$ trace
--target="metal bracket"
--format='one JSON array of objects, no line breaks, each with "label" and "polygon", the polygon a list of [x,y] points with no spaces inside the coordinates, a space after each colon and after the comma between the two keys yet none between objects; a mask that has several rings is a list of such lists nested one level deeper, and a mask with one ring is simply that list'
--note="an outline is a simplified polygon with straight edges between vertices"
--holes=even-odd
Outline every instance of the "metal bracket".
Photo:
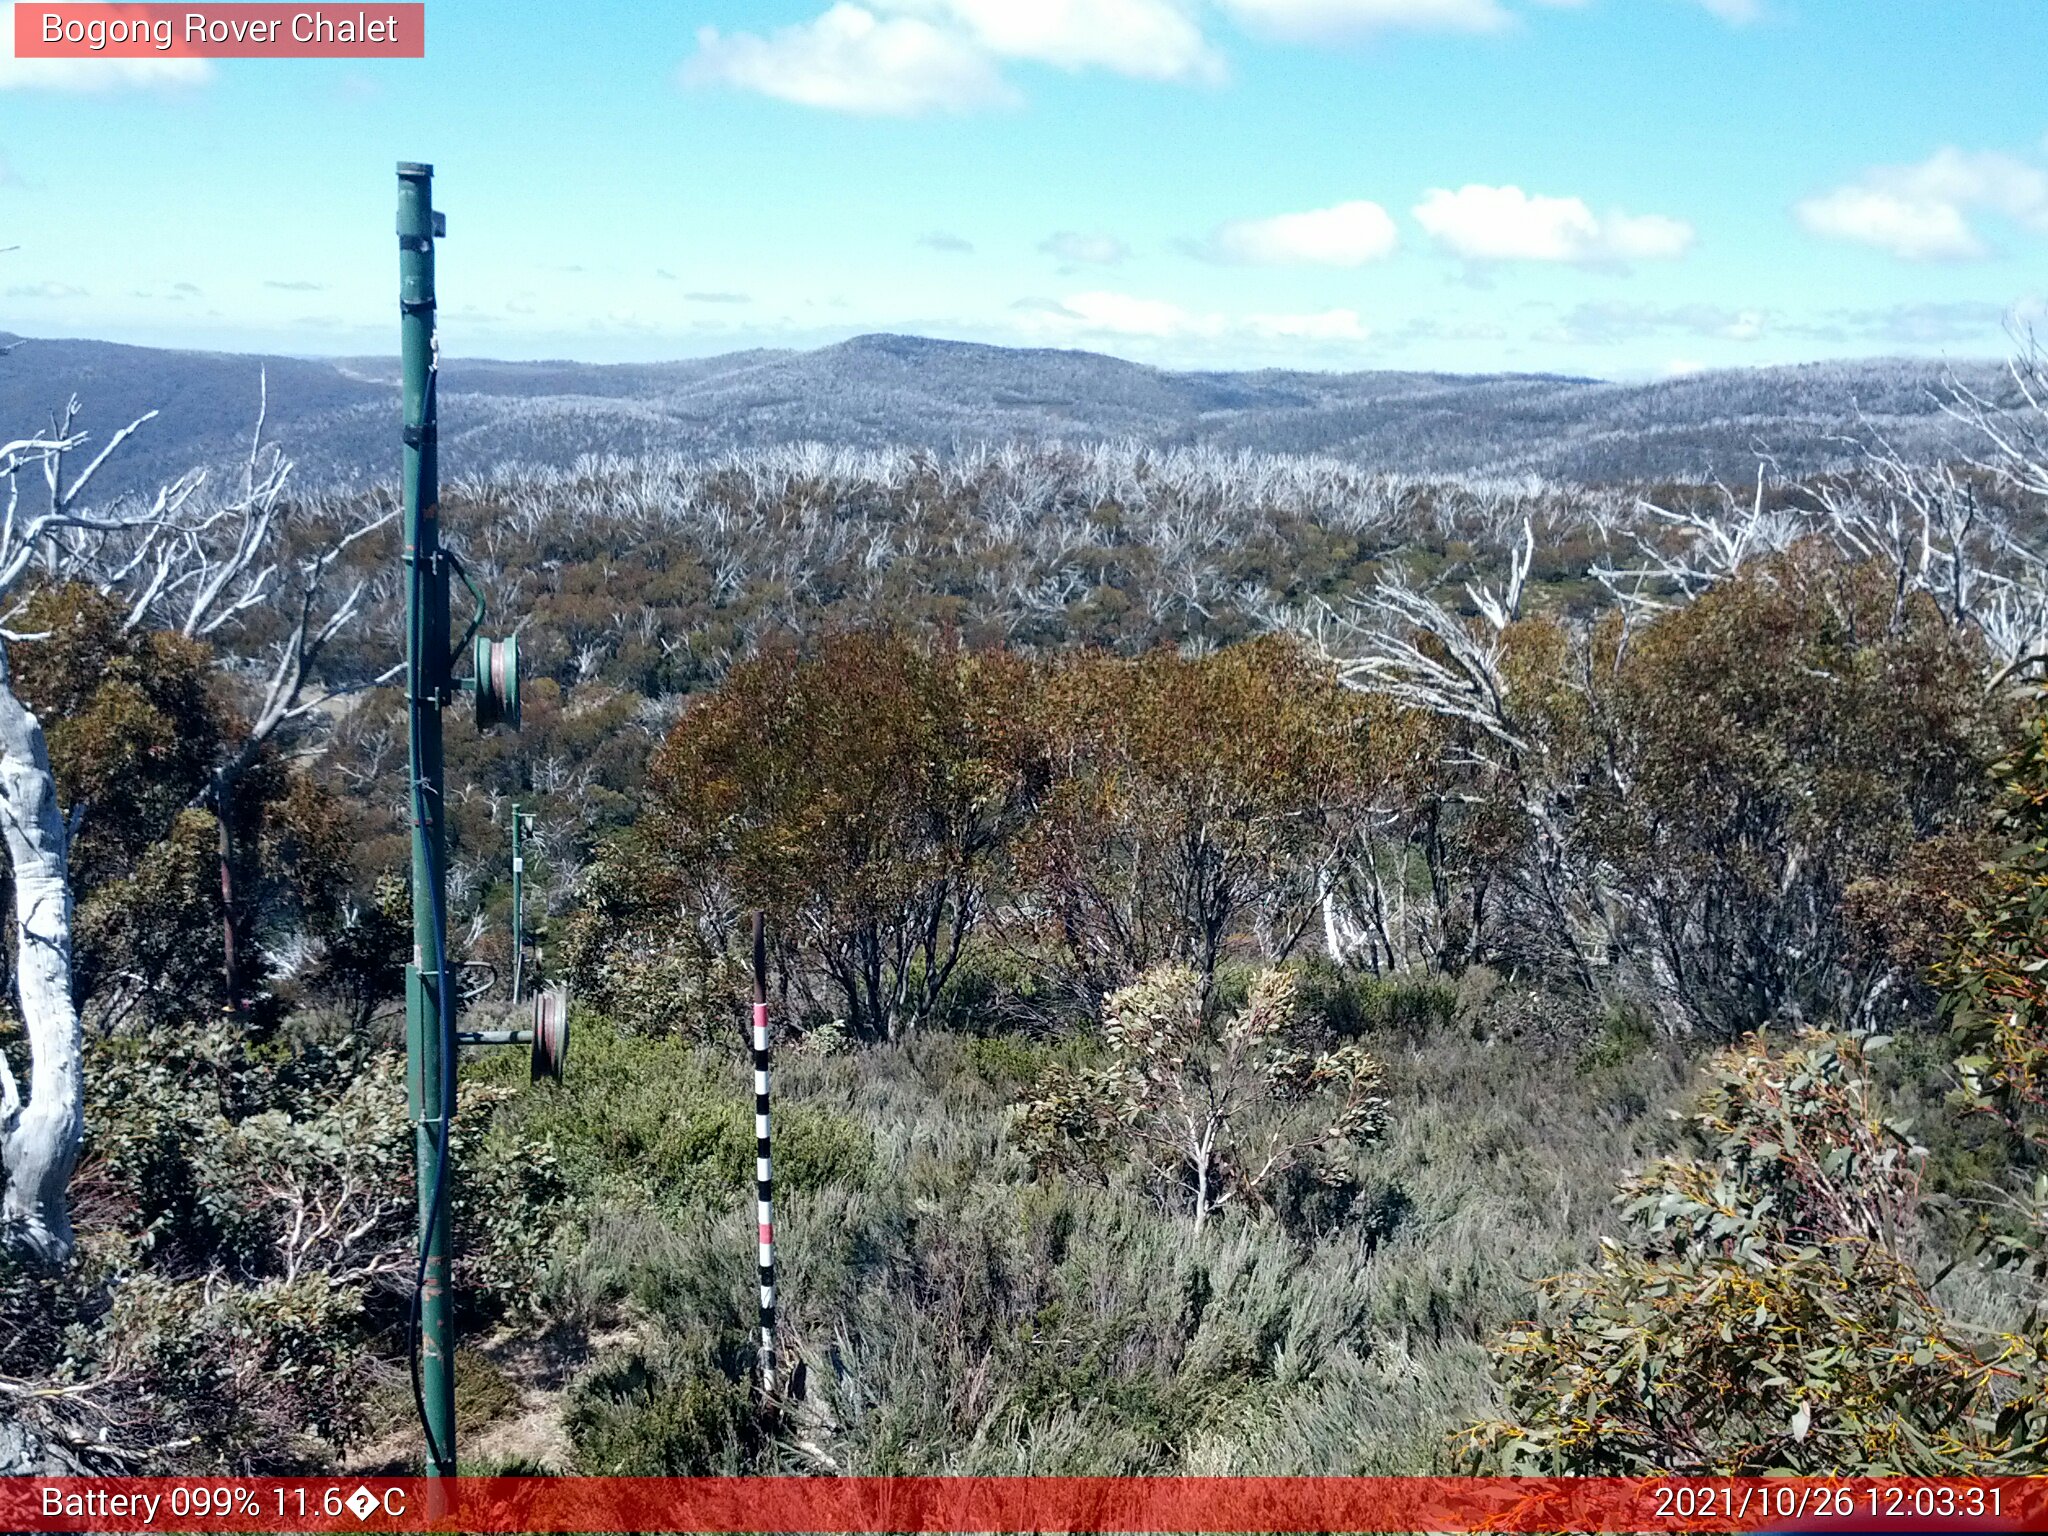
[{"label": "metal bracket", "polygon": [[484,596],[471,578],[459,556],[454,551],[443,546],[437,553],[448,560],[453,571],[475,601],[475,612],[464,634],[454,647],[450,657],[451,667],[469,645],[487,614],[487,605]]},{"label": "metal bracket", "polygon": [[457,1038],[460,1044],[486,1046],[531,1045],[534,1037],[533,1030],[507,1029],[503,1030],[474,1030],[458,1032]]}]

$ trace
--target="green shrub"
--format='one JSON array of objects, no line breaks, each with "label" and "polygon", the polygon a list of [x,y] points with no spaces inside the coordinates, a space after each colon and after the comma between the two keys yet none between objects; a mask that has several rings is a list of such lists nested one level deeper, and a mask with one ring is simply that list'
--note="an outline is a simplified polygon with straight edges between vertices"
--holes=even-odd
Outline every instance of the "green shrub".
[{"label": "green shrub", "polygon": [[[751,1084],[738,1052],[715,1052],[675,1039],[623,1034],[604,1020],[578,1012],[570,1067],[563,1083],[513,1100],[507,1128],[551,1147],[561,1173],[588,1203],[608,1198],[678,1210],[712,1208],[752,1187],[755,1153]],[[873,1134],[853,1116],[783,1097],[774,1107],[777,1184],[792,1191],[866,1182],[873,1165]],[[503,1076],[523,1072],[523,1062],[508,1061],[486,1068]]]},{"label": "green shrub", "polygon": [[[402,1067],[394,1053],[343,1042],[257,1040],[218,1020],[204,1028],[157,1025],[90,1043],[86,1076],[88,1138],[78,1186],[90,1191],[81,1257],[64,1275],[32,1278],[0,1264],[0,1375],[67,1385],[74,1394],[35,1400],[43,1427],[67,1439],[108,1425],[111,1464],[133,1470],[125,1454],[149,1445],[149,1466],[169,1471],[305,1471],[372,1429],[374,1354],[393,1335],[412,1281],[416,1200]],[[455,1293],[461,1327],[473,1328],[531,1300],[555,1246],[563,1191],[547,1145],[497,1127],[511,1090],[471,1081],[463,1085],[456,1124]]]},{"label": "green shrub", "polygon": [[1449,1026],[1455,1014],[1458,996],[1455,982],[1433,976],[1375,978],[1361,986],[1360,1013],[1368,1028],[1384,1032],[1421,1036]]},{"label": "green shrub", "polygon": [[[1531,1307],[1529,1276],[1576,1264],[1611,1218],[1605,1200],[1585,1196],[1644,1150],[1680,1069],[1660,1051],[1613,1070],[1648,1106],[1632,1119],[1606,1112],[1607,1080],[1591,1081],[1539,1041],[1480,1042],[1452,1029],[1387,1055],[1387,1099],[1403,1106],[1380,1145],[1340,1184],[1276,1184],[1269,1210],[1212,1222],[1195,1238],[1183,1213],[1128,1176],[1100,1188],[1031,1176],[1003,1111],[1049,1068],[1099,1065],[1106,1046],[1087,1035],[1040,1041],[931,1033],[838,1056],[793,1058],[779,1076],[785,1098],[871,1129],[872,1175],[863,1182],[777,1192],[783,1345],[806,1370],[806,1400],[745,1469],[866,1474],[1391,1474],[1450,1470],[1446,1435],[1491,1405],[1484,1339]],[[594,1332],[628,1331],[646,1378],[612,1403],[608,1446],[625,1461],[626,1417],[644,1405],[707,1466],[701,1401],[722,1370],[663,1405],[678,1380],[666,1363],[677,1339],[727,1338],[746,1351],[754,1315],[752,1210],[743,1188],[691,1207],[652,1202],[643,1185],[621,1179],[595,1202],[586,1241],[560,1266],[551,1304]],[[632,1040],[633,1076],[674,1079],[698,1059],[716,1082],[744,1087],[736,1060]],[[562,1092],[549,1087],[523,1101],[540,1110]]]},{"label": "green shrub", "polygon": [[1343,970],[1320,958],[1299,967],[1303,1012],[1340,1036],[1351,1039],[1370,1034],[1398,1034],[1420,1039],[1449,1026],[1458,1013],[1459,985],[1446,977],[1422,973],[1378,976]]},{"label": "green shrub", "polygon": [[1337,1186],[1349,1179],[1353,1157],[1385,1132],[1384,1068],[1359,1045],[1347,1044],[1314,1054],[1305,1048],[1294,973],[1276,969],[1257,972],[1233,1006],[1234,978],[1219,972],[1214,997],[1205,996],[1200,974],[1188,965],[1158,967],[1106,1000],[1103,1033],[1108,1052],[1097,1066],[1049,1069],[1040,1075],[1018,1116],[1018,1143],[1037,1170],[1102,1181],[1121,1166],[1170,1203],[1187,1208],[1198,1233],[1212,1212],[1235,1200],[1246,1206],[1264,1206],[1291,1175]]},{"label": "green shrub", "polygon": [[750,1396],[751,1349],[742,1336],[714,1337],[701,1331],[668,1339],[659,1351],[639,1350],[597,1366],[573,1387],[563,1419],[581,1472],[594,1475],[653,1476],[737,1475],[752,1470],[763,1449],[763,1439]]},{"label": "green shrub", "polygon": [[969,1060],[978,1075],[992,1085],[1014,1090],[1032,1084],[1052,1056],[1048,1050],[1011,1036],[998,1035],[973,1039],[970,1043]]},{"label": "green shrub", "polygon": [[141,1272],[112,1277],[106,1313],[73,1337],[60,1371],[124,1383],[125,1430],[181,1442],[175,1465],[229,1472],[289,1470],[320,1462],[321,1452],[304,1438],[316,1434],[334,1446],[346,1446],[362,1423],[370,1369],[360,1287],[336,1284],[324,1273],[235,1287]]},{"label": "green shrub", "polygon": [[1587,1058],[1587,1067],[1597,1070],[1626,1063],[1653,1047],[1657,1039],[1655,1024],[1647,1009],[1634,1000],[1619,1000],[1609,1005],[1602,1016],[1600,1031]]},{"label": "green shrub", "polygon": [[1056,1005],[1033,958],[1014,948],[979,939],[969,943],[940,994],[932,1021],[936,1028],[977,1037],[997,1037],[1014,1031],[1040,1032],[1056,1022]]},{"label": "green shrub", "polygon": [[478,1350],[459,1346],[455,1353],[455,1372],[456,1425],[459,1434],[471,1434],[513,1413],[521,1404],[518,1385],[487,1356]]},{"label": "green shrub", "polygon": [[[577,917],[571,941],[574,979],[581,1002],[608,1018],[619,1033],[681,1040],[715,1046],[739,1039],[752,980],[741,957],[716,951],[695,932],[662,935],[636,934],[626,939],[603,926],[603,908]],[[599,932],[610,942],[598,942]]]},{"label": "green shrub", "polygon": [[1792,1048],[1772,1051],[1756,1036],[1714,1061],[1711,1087],[1689,1122],[1698,1151],[1665,1158],[1622,1186],[1626,1238],[1608,1241],[1595,1269],[1545,1281],[1549,1318],[1516,1326],[1498,1344],[1506,1414],[1468,1429],[1460,1441],[1476,1470],[1547,1475],[1842,1473],[1931,1475],[2040,1463],[2041,1342],[2017,1333],[1985,1340],[1953,1320],[1915,1267],[1909,1245],[1923,1151],[1878,1107],[1866,1062],[1873,1043],[1809,1031]]}]

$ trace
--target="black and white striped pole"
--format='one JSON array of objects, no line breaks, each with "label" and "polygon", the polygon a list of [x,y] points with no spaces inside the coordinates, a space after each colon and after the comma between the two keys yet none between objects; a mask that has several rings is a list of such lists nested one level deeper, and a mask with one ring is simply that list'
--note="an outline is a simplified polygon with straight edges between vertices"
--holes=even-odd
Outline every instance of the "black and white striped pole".
[{"label": "black and white striped pole", "polygon": [[752,926],[753,991],[752,1030],[755,1106],[760,1356],[763,1397],[772,1397],[776,1383],[776,1290],[774,1256],[770,1098],[770,1069],[771,1053],[768,1014],[765,915],[757,910]]}]

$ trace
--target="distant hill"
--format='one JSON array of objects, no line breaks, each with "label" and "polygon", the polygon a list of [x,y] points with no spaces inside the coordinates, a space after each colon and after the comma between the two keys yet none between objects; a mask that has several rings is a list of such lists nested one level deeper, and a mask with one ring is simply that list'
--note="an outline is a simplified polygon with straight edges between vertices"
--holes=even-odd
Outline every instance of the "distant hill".
[{"label": "distant hill", "polygon": [[[1937,451],[1945,426],[1932,397],[1944,368],[1922,361],[1880,360],[1705,373],[1645,385],[1546,375],[1460,375],[1406,372],[1171,372],[1083,351],[1008,348],[872,334],[809,352],[759,350],[649,366],[452,360],[442,370],[443,468],[449,478],[518,461],[570,465],[583,455],[713,451],[793,441],[943,447],[984,440],[1132,438],[1163,446],[1205,443],[1232,450],[1328,454],[1392,472],[1523,473],[1578,480],[1751,475],[1759,447],[1792,471],[1820,468],[1842,457],[1839,435],[1875,428],[1909,452]],[[269,371],[269,435],[297,458],[304,483],[384,481],[395,471],[397,362],[391,359],[304,359],[140,348],[93,341],[1,338],[0,428],[11,435],[40,424],[73,392],[96,438],[152,407],[162,413],[122,458],[121,488],[236,458],[253,423],[259,366]],[[1991,364],[1962,368],[1979,385],[1990,384]]]}]

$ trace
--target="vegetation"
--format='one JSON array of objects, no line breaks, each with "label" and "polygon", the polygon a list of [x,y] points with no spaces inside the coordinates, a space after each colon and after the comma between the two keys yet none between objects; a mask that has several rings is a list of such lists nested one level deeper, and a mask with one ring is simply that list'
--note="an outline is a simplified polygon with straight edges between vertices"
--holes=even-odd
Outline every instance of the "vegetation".
[{"label": "vegetation", "polygon": [[[749,353],[682,363],[620,366],[444,360],[443,416],[464,445],[460,463],[520,464],[574,475],[603,460],[628,461],[680,450],[694,457],[817,443],[939,452],[961,443],[1005,443],[1057,437],[1164,445],[1198,443],[1219,456],[1325,454],[1414,476],[1490,472],[1597,481],[1746,469],[1760,437],[1791,471],[1817,470],[1848,457],[1841,438],[1869,430],[1919,454],[1943,445],[1939,363],[1895,359],[1721,371],[1631,385],[1590,378],[1300,371],[1172,373],[1074,349],[1009,349],[884,333],[808,352]],[[196,463],[232,458],[245,441],[253,371],[248,360],[222,354],[7,336],[9,367],[0,377],[0,416],[36,421],[84,376],[93,379],[90,424],[100,433],[170,398],[182,407],[124,454],[117,488],[148,491]],[[322,482],[371,483],[389,471],[389,379],[357,361],[268,357],[273,430],[302,450],[304,475]],[[1996,389],[1996,367],[1960,363],[1971,384]]]},{"label": "vegetation", "polygon": [[[1699,1472],[2032,1470],[2048,1452],[2048,1259],[2038,1174],[2005,1191],[2013,1203],[1977,1221],[1975,1237],[1928,1275],[1931,1256],[1916,1239],[1926,1153],[1903,1123],[1883,1117],[1867,1058],[1889,1041],[1809,1032],[1791,1048],[1771,1051],[1759,1036],[1711,1063],[1711,1087],[1694,1116],[1696,1155],[1663,1159],[1623,1186],[1628,1238],[1607,1241],[1599,1268],[1546,1283],[1554,1321],[1513,1330],[1504,1341],[1503,1374],[1511,1417],[1474,1427],[1466,1444],[1478,1465],[1579,1474],[1664,1468]],[[1953,1107],[1991,1120],[2016,1172],[2035,1170],[2043,1148],[2038,1073],[2043,1047],[2038,971],[2047,963],[2039,878],[2048,837],[2048,709],[2036,704],[2011,758],[1999,764],[1998,826],[2015,842],[1960,903],[1955,938],[1934,974],[1946,987],[1957,1078]],[[2017,1278],[1993,1327],[1958,1312],[1939,1284],[1978,1253]]]},{"label": "vegetation", "polygon": [[1691,1126],[1702,1145],[1694,1156],[1666,1157],[1623,1185],[1625,1236],[1606,1239],[1597,1269],[1547,1280],[1544,1291],[1556,1321],[1510,1329],[1500,1345],[1508,1418],[1475,1426],[1465,1440],[1480,1467],[1535,1474],[1742,1473],[1935,1474],[2038,1467],[2048,1436],[2042,1416],[2043,1341],[2025,1322],[1986,1341],[1939,1302],[1908,1245],[1923,1152],[1900,1124],[1879,1118],[1864,1057],[1875,1042],[1813,1032],[1775,1052],[1758,1038],[1717,1058]]},{"label": "vegetation", "polygon": [[[2048,611],[2021,548],[2044,509],[2023,467],[1928,468],[1891,462],[1726,499],[1716,488],[1403,483],[1322,463],[1114,449],[762,455],[691,464],[615,462],[464,484],[443,511],[480,528],[476,579],[511,594],[535,680],[521,739],[450,737],[451,925],[473,1010],[500,1013],[512,949],[505,835],[514,802],[528,812],[529,975],[571,981],[578,1012],[567,1081],[532,1086],[508,1054],[465,1059],[455,1188],[464,1434],[482,1464],[625,1473],[2015,1470],[2048,1453],[2046,1184],[2048,704],[2021,688]],[[393,622],[369,498],[274,505],[281,557],[354,618],[308,631],[302,592],[259,593],[211,635],[122,592],[94,563],[24,587],[6,648],[10,694],[39,718],[68,869],[84,1120],[69,1257],[10,1239],[0,1260],[0,1388],[22,1429],[0,1462],[136,1471],[403,1465],[413,1453],[404,1352],[415,1196],[394,1004],[408,945],[402,710],[377,678]],[[762,1401],[756,1351],[746,920],[760,909],[771,936],[783,1390]],[[7,1135],[44,1068],[14,1017],[0,1023]]]},{"label": "vegetation", "polygon": [[[1202,977],[1189,966],[1164,966],[1112,996],[1105,1005],[1106,1062],[1095,1069],[1041,1071],[1019,1127],[1021,1148],[1039,1170],[1101,1177],[1121,1158],[1135,1163],[1141,1181],[1187,1207],[1198,1234],[1211,1214],[1231,1203],[1266,1204],[1292,1179],[1339,1187],[1357,1178],[1354,1158],[1384,1130],[1383,1069],[1362,1046],[1351,1042],[1311,1055],[1300,1046],[1306,1036],[1290,973],[1268,970],[1252,978],[1244,1005],[1223,1018],[1208,1004]],[[1261,1108],[1272,1110],[1264,1127],[1255,1122]]]},{"label": "vegetation", "polygon": [[[560,1271],[552,1304],[598,1328],[630,1328],[569,1390],[567,1470],[661,1474],[727,1471],[1089,1474],[1452,1470],[1449,1433],[1491,1405],[1486,1339],[1526,1305],[1527,1277],[1570,1264],[1607,1216],[1587,1190],[1654,1144],[1659,1110],[1681,1089],[1682,1060],[1661,1046],[1595,1071],[1549,1046],[1463,1027],[1432,1036],[1420,1050],[1383,1036],[1387,1128],[1343,1184],[1282,1183],[1255,1209],[1233,1201],[1192,1234],[1191,1203],[1129,1163],[1102,1178],[1035,1175],[1011,1128],[1044,1071],[1101,1066],[1103,1046],[925,1031],[893,1044],[778,1056],[778,1103],[866,1128],[865,1158],[797,1163],[777,1188],[783,1345],[803,1382],[776,1424],[731,1409],[752,1400],[754,1276],[730,1257],[752,1239],[743,1163],[735,1157],[693,1208],[664,1195],[612,1199]],[[598,1045],[607,1067],[651,1086],[636,1118],[650,1130],[701,1110],[676,1065],[681,1047],[632,1038]],[[744,1079],[731,1051],[686,1051],[728,1087],[724,1112],[737,1133],[745,1124]],[[548,1113],[564,1168],[577,1167],[588,1144]],[[521,1129],[546,1108],[538,1098],[511,1106]]]}]

